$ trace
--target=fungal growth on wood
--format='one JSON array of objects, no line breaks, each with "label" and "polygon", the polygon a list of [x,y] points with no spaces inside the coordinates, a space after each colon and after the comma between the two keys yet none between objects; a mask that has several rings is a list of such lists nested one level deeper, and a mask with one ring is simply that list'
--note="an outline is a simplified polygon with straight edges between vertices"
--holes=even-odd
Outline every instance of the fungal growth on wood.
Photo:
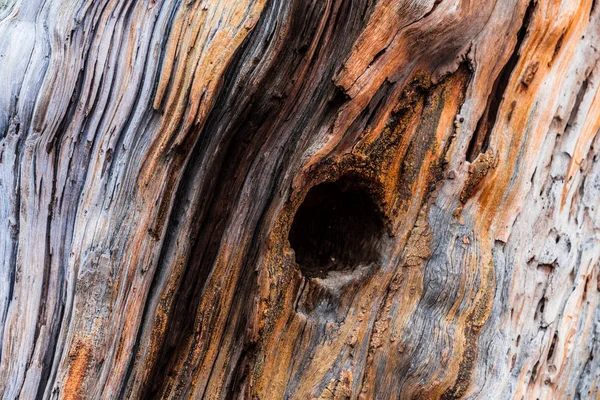
[{"label": "fungal growth on wood", "polygon": [[367,192],[349,178],[342,178],[334,182],[323,183],[311,188],[296,213],[289,234],[289,242],[295,253],[296,261],[303,274],[308,277],[316,276],[325,277],[331,271],[351,271],[361,266],[368,266],[378,261],[380,243],[384,230],[383,222],[376,206]]}]

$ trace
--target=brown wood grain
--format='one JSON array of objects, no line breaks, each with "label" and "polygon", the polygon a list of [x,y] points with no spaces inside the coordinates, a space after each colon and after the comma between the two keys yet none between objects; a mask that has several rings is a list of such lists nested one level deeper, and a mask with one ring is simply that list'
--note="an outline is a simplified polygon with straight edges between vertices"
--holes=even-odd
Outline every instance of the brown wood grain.
[{"label": "brown wood grain", "polygon": [[340,399],[437,398],[594,399],[600,394],[600,172],[599,11],[595,0],[400,0],[76,1],[0,0],[0,396],[4,399],[128,399],[165,398]]}]

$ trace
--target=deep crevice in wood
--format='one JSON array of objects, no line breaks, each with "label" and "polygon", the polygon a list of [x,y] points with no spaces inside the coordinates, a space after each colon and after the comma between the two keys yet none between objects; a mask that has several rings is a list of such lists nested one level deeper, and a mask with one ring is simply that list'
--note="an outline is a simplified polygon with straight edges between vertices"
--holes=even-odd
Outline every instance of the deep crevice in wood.
[{"label": "deep crevice in wood", "polygon": [[469,144],[466,155],[467,161],[472,162],[476,159],[478,155],[487,151],[489,145],[491,133],[495,125],[499,110],[502,101],[512,74],[520,58],[520,50],[527,33],[531,18],[537,6],[536,2],[532,0],[528,6],[521,26],[517,34],[517,41],[514,49],[509,59],[494,82],[490,96],[489,96],[486,108],[482,116],[478,121],[477,126]]},{"label": "deep crevice in wood", "polygon": [[567,127],[575,125],[575,121],[583,100],[588,88],[591,75],[591,71],[586,77],[582,83],[580,88],[576,96],[574,104],[571,110],[567,124]]}]

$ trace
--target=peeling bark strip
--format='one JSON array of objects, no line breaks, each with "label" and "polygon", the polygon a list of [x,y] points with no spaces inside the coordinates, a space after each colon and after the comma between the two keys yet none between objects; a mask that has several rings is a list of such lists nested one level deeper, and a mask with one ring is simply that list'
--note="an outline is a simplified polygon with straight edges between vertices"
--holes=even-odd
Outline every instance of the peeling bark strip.
[{"label": "peeling bark strip", "polygon": [[599,68],[600,16],[594,0],[419,1],[401,0],[70,1],[0,0],[0,396],[4,399],[230,398],[295,399],[445,398],[588,399],[600,397],[600,113]]}]

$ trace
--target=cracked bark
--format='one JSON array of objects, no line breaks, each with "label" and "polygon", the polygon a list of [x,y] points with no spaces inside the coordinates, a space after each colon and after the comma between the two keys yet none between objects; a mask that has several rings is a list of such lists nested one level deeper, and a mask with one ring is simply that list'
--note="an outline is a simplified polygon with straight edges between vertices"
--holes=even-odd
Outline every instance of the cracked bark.
[{"label": "cracked bark", "polygon": [[597,398],[600,394],[600,171],[599,12],[593,0],[509,0],[500,2],[379,0],[94,1],[0,0],[0,395],[3,399],[228,398],[445,398]]}]

